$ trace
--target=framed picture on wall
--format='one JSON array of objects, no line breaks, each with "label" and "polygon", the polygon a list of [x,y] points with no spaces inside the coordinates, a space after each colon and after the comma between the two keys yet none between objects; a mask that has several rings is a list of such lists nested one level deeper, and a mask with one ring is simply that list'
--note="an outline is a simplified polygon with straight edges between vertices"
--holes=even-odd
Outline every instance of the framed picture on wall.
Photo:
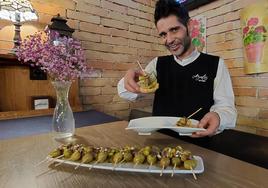
[{"label": "framed picture on wall", "polygon": [[49,96],[33,96],[32,98],[31,96],[32,105],[32,109],[34,110],[47,109],[52,108],[53,104],[52,106],[52,98]]},{"label": "framed picture on wall", "polygon": [[202,15],[199,15],[192,18],[193,27],[191,35],[193,45],[196,47],[199,52],[203,52],[206,53],[206,17]]}]

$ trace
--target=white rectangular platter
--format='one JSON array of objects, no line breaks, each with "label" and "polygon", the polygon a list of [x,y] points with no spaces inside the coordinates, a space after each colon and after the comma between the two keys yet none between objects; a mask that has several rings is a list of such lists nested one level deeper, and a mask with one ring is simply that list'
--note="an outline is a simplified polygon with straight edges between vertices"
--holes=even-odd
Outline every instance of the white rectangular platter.
[{"label": "white rectangular platter", "polygon": [[[75,169],[79,164],[79,168],[82,167],[86,167],[90,169],[100,169],[109,170],[120,171],[135,172],[154,173],[161,173],[170,174],[172,173],[177,174],[192,174],[191,170],[182,169],[176,168],[173,172],[173,168],[170,166],[163,170],[163,173],[161,167],[159,166],[151,166],[146,164],[136,165],[135,168],[133,163],[125,163],[119,164],[115,166],[111,163],[103,163],[95,164],[94,166],[94,162],[89,164],[81,164],[78,162],[69,161],[69,160],[56,159],[48,157],[48,160],[52,160],[54,162],[62,163],[74,166]],[[193,172],[197,174],[205,172],[204,171],[204,167],[202,158],[198,156],[194,156],[194,157],[197,161],[197,165],[195,169],[193,169]]]}]

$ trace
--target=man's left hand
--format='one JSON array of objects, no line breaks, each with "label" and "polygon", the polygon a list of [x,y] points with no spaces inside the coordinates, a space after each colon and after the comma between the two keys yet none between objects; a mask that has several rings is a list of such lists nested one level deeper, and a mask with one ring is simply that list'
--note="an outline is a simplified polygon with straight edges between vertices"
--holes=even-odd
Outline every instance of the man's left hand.
[{"label": "man's left hand", "polygon": [[197,126],[197,127],[201,128],[205,128],[206,129],[205,131],[201,131],[193,133],[191,137],[196,138],[208,136],[214,136],[217,131],[220,124],[220,119],[219,115],[215,112],[209,112],[202,118]]}]

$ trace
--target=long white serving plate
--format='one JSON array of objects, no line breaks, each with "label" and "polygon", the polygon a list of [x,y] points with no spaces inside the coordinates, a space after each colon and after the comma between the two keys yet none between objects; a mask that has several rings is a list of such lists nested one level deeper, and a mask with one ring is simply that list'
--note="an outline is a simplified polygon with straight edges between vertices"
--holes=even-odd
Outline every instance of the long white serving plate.
[{"label": "long white serving plate", "polygon": [[[187,136],[192,135],[193,132],[202,131],[206,130],[204,128],[186,127],[180,127],[176,125],[177,121],[179,121],[181,117],[177,117],[159,116],[153,116],[151,117],[147,117],[135,119],[130,120],[130,121],[127,128],[125,129],[129,130],[129,129],[133,130],[137,132],[141,135],[149,135],[153,132],[162,129],[170,129],[180,134],[181,135],[185,135]],[[192,119],[190,119],[191,122],[193,126],[197,125],[199,121]]]},{"label": "long white serving plate", "polygon": [[[94,162],[89,164],[82,164],[78,162],[68,161],[70,160],[56,159],[48,157],[48,160],[53,160],[53,162],[65,163],[66,164],[74,166],[74,168],[78,166],[79,164],[79,168],[82,167],[86,167],[90,169],[100,169],[109,170],[120,171],[135,172],[154,173],[159,173],[172,174],[170,173],[179,174],[192,174],[192,171],[190,170],[176,168],[173,172],[172,166],[168,167],[162,171],[162,169],[158,166],[151,166],[146,164],[136,165],[135,168],[133,163],[125,163],[119,164],[115,166],[111,163],[103,163],[95,164],[94,166]],[[197,161],[197,165],[195,169],[192,170],[196,174],[203,173],[204,171],[204,167],[202,158],[198,156],[194,156],[194,157]]]}]

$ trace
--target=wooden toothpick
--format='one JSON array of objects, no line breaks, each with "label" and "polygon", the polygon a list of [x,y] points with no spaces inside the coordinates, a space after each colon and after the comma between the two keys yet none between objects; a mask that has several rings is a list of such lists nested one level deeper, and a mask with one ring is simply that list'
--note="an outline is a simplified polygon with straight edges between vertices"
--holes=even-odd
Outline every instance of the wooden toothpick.
[{"label": "wooden toothpick", "polygon": [[140,68],[144,74],[145,76],[146,74],[146,73],[144,69],[142,67],[138,59],[137,61],[136,61]]},{"label": "wooden toothpick", "polygon": [[187,119],[189,119],[194,115],[201,110],[203,109],[201,108],[199,108],[199,109],[187,117]]},{"label": "wooden toothpick", "polygon": [[197,180],[197,178],[193,170],[192,165],[191,167],[191,171],[195,180]]},{"label": "wooden toothpick", "polygon": [[48,161],[49,160],[47,156],[46,158],[35,165],[35,167],[36,167],[42,164],[43,163]]}]

